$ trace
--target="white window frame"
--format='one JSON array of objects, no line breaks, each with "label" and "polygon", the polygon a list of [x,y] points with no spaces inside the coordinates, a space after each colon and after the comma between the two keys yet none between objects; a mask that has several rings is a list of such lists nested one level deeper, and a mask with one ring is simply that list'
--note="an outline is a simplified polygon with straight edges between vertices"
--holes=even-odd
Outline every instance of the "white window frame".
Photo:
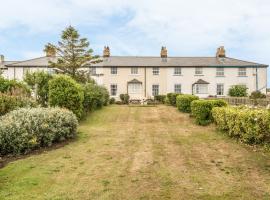
[{"label": "white window frame", "polygon": [[180,67],[174,67],[174,75],[182,75],[182,68]]},{"label": "white window frame", "polygon": [[160,71],[159,67],[153,67],[152,70],[153,75],[159,75]]},{"label": "white window frame", "polygon": [[247,68],[245,67],[239,67],[238,70],[238,76],[243,77],[247,76]]},{"label": "white window frame", "polygon": [[111,67],[111,74],[113,75],[117,75],[118,71],[118,68],[116,67]]},{"label": "white window frame", "polygon": [[142,90],[142,84],[140,83],[129,83],[128,86],[128,93],[131,94],[141,94]]},{"label": "white window frame", "polygon": [[201,67],[196,67],[195,70],[195,75],[203,75],[203,68]]},{"label": "white window frame", "polygon": [[216,76],[220,76],[218,77],[223,76],[224,76],[224,68],[223,67],[221,68],[216,68]]},{"label": "white window frame", "polygon": [[208,94],[208,84],[195,84],[195,94]]},{"label": "white window frame", "polygon": [[160,95],[159,94],[159,85],[157,84],[153,84],[152,87],[152,96]]},{"label": "white window frame", "polygon": [[222,83],[218,83],[216,86],[216,92],[217,96],[224,96],[224,84]]},{"label": "white window frame", "polygon": [[131,67],[131,74],[134,75],[138,75],[138,67]]},{"label": "white window frame", "polygon": [[182,90],[182,88],[181,84],[175,84],[174,87],[174,93],[176,93],[181,94]]},{"label": "white window frame", "polygon": [[110,92],[111,96],[117,96],[117,91],[118,89],[117,84],[111,84],[110,87]]}]

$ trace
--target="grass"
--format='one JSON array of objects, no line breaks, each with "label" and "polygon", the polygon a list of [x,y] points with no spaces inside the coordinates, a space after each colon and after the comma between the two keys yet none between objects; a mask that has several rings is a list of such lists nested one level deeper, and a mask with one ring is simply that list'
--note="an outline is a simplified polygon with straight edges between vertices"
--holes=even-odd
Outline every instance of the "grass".
[{"label": "grass", "polygon": [[226,199],[270,199],[270,154],[259,150],[254,152],[254,149],[238,143],[215,131],[214,126],[201,127],[194,125],[188,115],[180,113],[174,108],[165,106],[146,107],[111,106],[91,114],[79,127],[80,134],[78,140],[58,149],[12,162],[0,170],[0,199],[11,200],[43,199],[47,200],[96,199],[127,199],[131,200],[166,199],[205,199],[209,200]]}]

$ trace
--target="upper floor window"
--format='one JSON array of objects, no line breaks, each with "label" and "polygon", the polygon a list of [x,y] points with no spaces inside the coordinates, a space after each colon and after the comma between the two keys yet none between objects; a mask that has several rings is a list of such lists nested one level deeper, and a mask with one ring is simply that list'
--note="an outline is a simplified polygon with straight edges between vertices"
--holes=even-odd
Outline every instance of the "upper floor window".
[{"label": "upper floor window", "polygon": [[180,94],[181,92],[181,84],[175,84],[174,87],[174,92]]},{"label": "upper floor window", "polygon": [[224,76],[224,68],[217,68],[216,71],[216,76]]},{"label": "upper floor window", "polygon": [[138,74],[138,67],[132,67],[131,70],[131,74]]},{"label": "upper floor window", "polygon": [[174,75],[181,75],[181,67],[175,67],[174,70]]},{"label": "upper floor window", "polygon": [[157,67],[153,67],[152,71],[153,73],[153,75],[159,75],[159,68]]},{"label": "upper floor window", "polygon": [[195,70],[195,75],[203,75],[203,68],[201,67],[196,67]]},{"label": "upper floor window", "polygon": [[116,96],[117,94],[117,84],[111,84],[110,86],[110,90],[111,96]]},{"label": "upper floor window", "polygon": [[90,67],[90,75],[96,75],[96,67]]},{"label": "upper floor window", "polygon": [[246,70],[246,68],[245,67],[242,67],[238,68],[238,76],[246,76],[247,75]]},{"label": "upper floor window", "polygon": [[152,85],[152,96],[155,96],[159,95],[159,85]]},{"label": "upper floor window", "polygon": [[117,67],[111,67],[111,74],[117,74]]}]

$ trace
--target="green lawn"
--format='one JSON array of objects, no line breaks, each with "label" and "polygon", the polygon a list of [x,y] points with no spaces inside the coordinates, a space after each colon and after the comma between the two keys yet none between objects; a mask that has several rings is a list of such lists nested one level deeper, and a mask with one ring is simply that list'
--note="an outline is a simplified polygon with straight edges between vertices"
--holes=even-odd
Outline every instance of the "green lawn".
[{"label": "green lawn", "polygon": [[270,154],[262,151],[255,151],[251,148],[238,143],[215,131],[214,126],[202,127],[194,125],[188,115],[180,113],[175,108],[166,106],[148,107],[111,106],[93,113],[79,127],[80,134],[78,140],[58,149],[49,151],[10,163],[0,170],[0,199],[10,200],[45,199],[60,200],[77,199],[81,200],[106,199],[111,200],[116,199],[131,200],[136,199],[140,200],[153,199],[181,199],[185,200],[194,199],[221,199],[270,199]]}]

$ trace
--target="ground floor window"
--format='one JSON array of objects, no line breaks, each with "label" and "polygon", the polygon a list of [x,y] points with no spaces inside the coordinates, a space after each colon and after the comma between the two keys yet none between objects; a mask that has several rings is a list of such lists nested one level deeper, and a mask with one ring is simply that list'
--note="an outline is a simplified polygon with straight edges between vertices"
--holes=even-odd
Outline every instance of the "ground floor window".
[{"label": "ground floor window", "polygon": [[174,92],[177,93],[181,93],[181,84],[175,84],[174,87]]},{"label": "ground floor window", "polygon": [[217,94],[218,95],[224,95],[224,84],[217,84],[217,89],[216,87],[217,91],[216,90]]},{"label": "ground floor window", "polygon": [[111,84],[110,87],[111,96],[117,96],[117,84]]},{"label": "ground floor window", "polygon": [[208,92],[208,84],[196,84],[195,87],[195,93],[198,94],[207,94]]},{"label": "ground floor window", "polygon": [[159,95],[159,85],[152,85],[152,96],[155,96]]},{"label": "ground floor window", "polygon": [[128,86],[128,93],[131,94],[140,94],[141,93],[142,85],[141,83],[129,83]]}]

